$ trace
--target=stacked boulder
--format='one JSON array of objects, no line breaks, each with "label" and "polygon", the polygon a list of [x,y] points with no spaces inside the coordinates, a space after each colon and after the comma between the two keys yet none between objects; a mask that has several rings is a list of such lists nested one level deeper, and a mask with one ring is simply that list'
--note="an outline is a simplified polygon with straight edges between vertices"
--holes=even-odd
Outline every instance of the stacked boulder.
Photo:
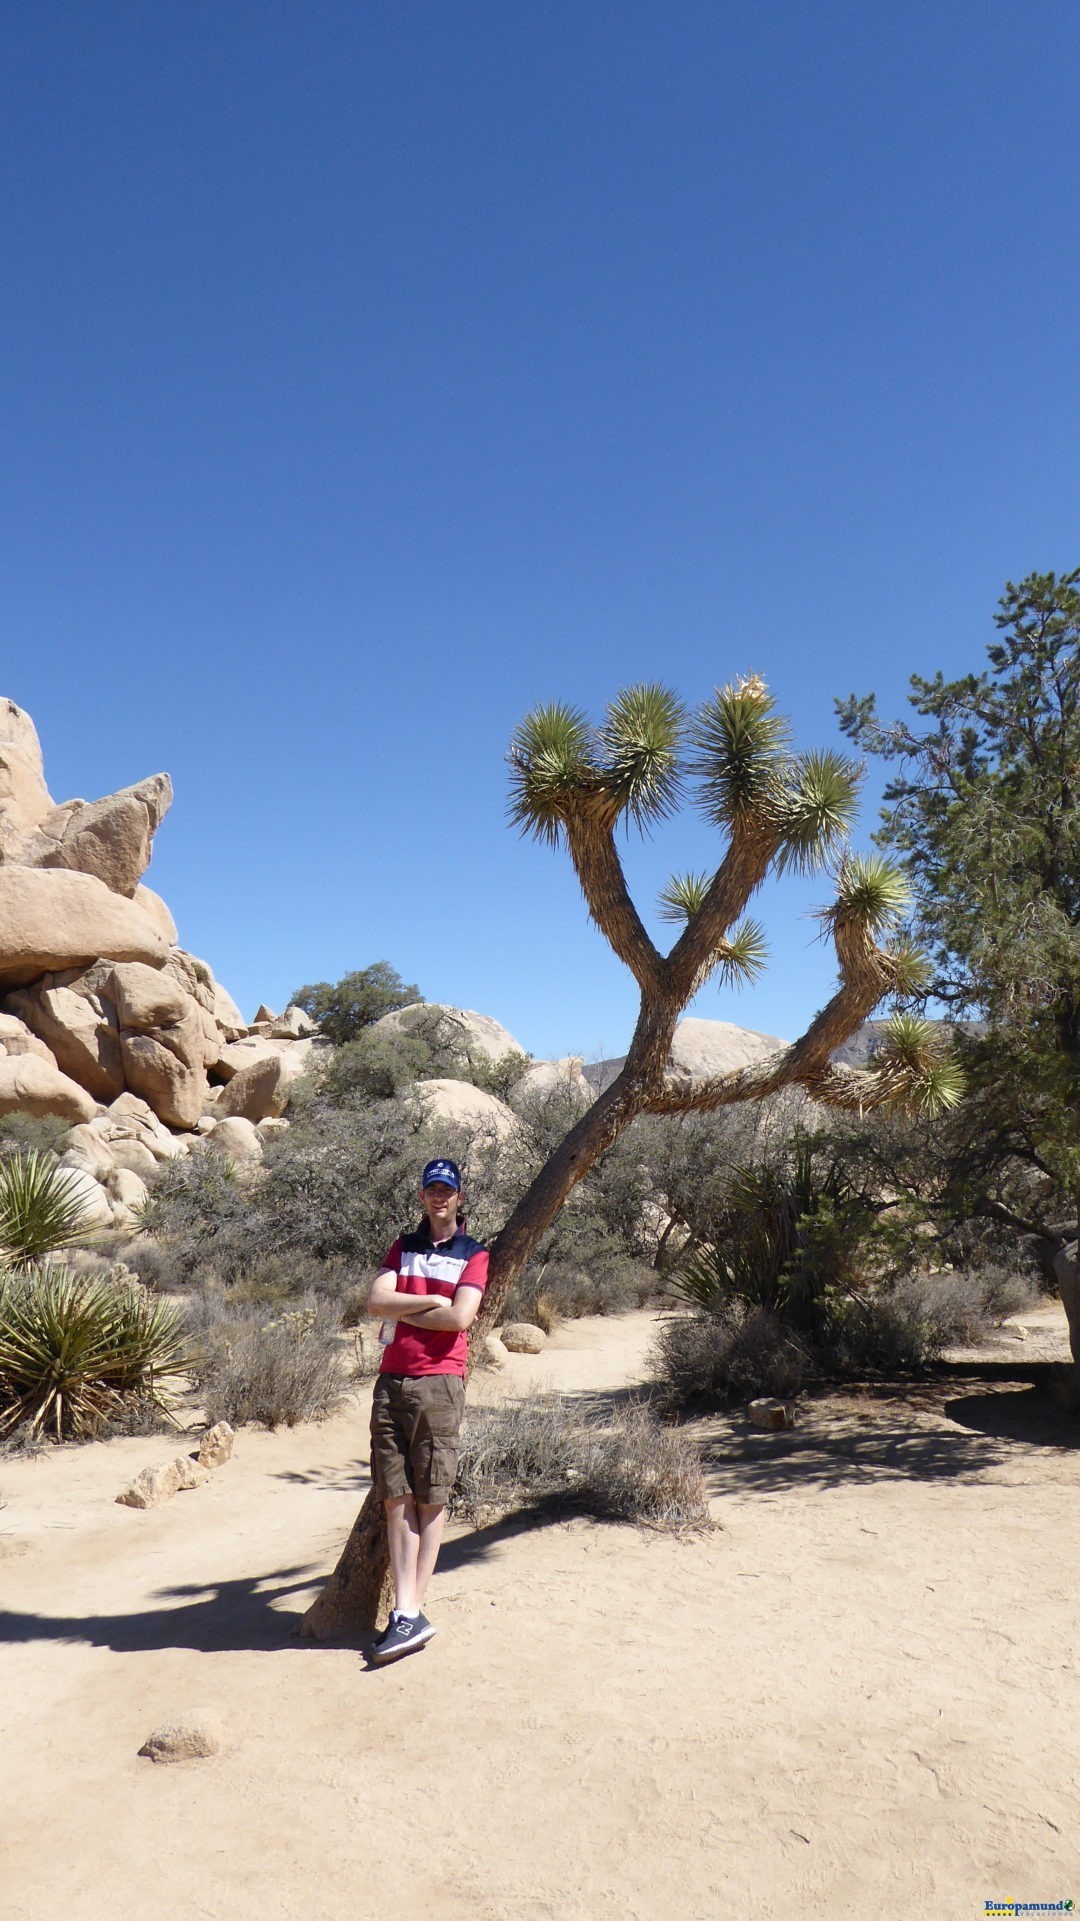
[{"label": "stacked boulder", "polygon": [[82,1187],[96,1224],[127,1225],[155,1166],[223,1126],[244,1122],[256,1138],[246,1157],[261,1153],[258,1123],[281,1122],[291,1083],[310,1066],[315,1024],[297,1007],[278,1017],[263,1006],[249,1025],[206,963],[181,948],[169,908],[143,881],[157,828],[172,802],[169,775],[158,774],[97,801],[54,802],[46,786],[41,749],[33,722],[14,702],[0,698],[0,1113],[55,1114],[73,1123],[62,1157]]}]

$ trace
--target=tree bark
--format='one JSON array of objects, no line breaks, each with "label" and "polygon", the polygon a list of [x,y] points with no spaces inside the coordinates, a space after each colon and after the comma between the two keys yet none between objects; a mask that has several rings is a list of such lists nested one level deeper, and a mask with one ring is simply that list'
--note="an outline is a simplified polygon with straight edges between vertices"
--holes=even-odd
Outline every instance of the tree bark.
[{"label": "tree bark", "polygon": [[301,1629],[302,1636],[322,1642],[347,1637],[376,1626],[381,1612],[388,1612],[394,1598],[389,1581],[389,1566],[384,1509],[373,1488],[368,1493],[332,1575],[303,1618]]}]

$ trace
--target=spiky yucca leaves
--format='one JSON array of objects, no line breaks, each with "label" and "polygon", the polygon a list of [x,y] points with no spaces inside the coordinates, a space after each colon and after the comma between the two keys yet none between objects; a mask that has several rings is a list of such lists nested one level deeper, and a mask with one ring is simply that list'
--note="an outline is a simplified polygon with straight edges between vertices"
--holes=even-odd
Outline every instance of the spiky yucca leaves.
[{"label": "spiky yucca leaves", "polygon": [[799,756],[791,764],[772,805],[772,813],[780,843],[776,862],[779,871],[813,872],[838,852],[855,821],[860,777],[856,765],[846,757],[832,751],[815,751]]},{"label": "spiky yucca leaves", "polygon": [[671,814],[680,794],[680,753],[686,714],[675,693],[658,683],[641,684],[622,691],[610,705],[595,739],[603,786],[620,816],[628,815],[641,830]]},{"label": "spiky yucca leaves", "polygon": [[860,775],[856,763],[832,750],[792,755],[788,723],[778,712],[761,678],[753,676],[718,690],[698,711],[691,732],[694,754],[689,768],[696,781],[699,808],[712,823],[732,829],[752,826],[774,846],[778,870],[812,871],[838,851],[854,821]]},{"label": "spiky yucca leaves", "polygon": [[563,703],[552,703],[538,707],[519,724],[512,738],[508,756],[511,771],[509,812],[512,823],[555,846],[559,844],[567,811],[581,792],[595,783],[597,772],[591,728],[582,712]]},{"label": "spiky yucca leaves", "polygon": [[909,904],[910,892],[906,878],[898,866],[877,855],[852,854],[845,857],[839,869],[835,902],[822,914],[823,921],[835,932],[846,927],[858,927],[877,940],[897,926]]},{"label": "spiky yucca leaves", "polygon": [[660,918],[668,923],[684,924],[692,919],[700,909],[710,888],[712,877],[705,873],[686,873],[673,875],[658,895],[658,913]]},{"label": "spiky yucca leaves", "polygon": [[886,1024],[869,1066],[869,1077],[881,1104],[896,1106],[919,1116],[932,1117],[957,1106],[964,1090],[964,1074],[959,1064],[947,1051],[934,1024],[913,1014],[895,1013]]},{"label": "spiky yucca leaves", "polygon": [[9,1275],[0,1285],[0,1435],[25,1426],[32,1435],[47,1432],[59,1440],[88,1438],[131,1409],[152,1406],[167,1414],[169,1402],[160,1385],[161,1377],[186,1370],[192,1358],[175,1309],[130,1283],[74,1275],[65,1267],[48,1264],[27,1276]]},{"label": "spiky yucca leaves", "polygon": [[72,1187],[69,1170],[62,1168],[51,1153],[26,1150],[0,1160],[0,1257],[14,1267],[24,1267],[85,1237],[88,1208],[85,1199]]},{"label": "spiky yucca leaves", "polygon": [[789,764],[790,729],[759,677],[752,676],[719,689],[699,708],[691,728],[692,757],[688,769],[696,781],[699,806],[705,817],[718,826],[731,827],[751,814],[766,814],[780,793]]},{"label": "spiky yucca leaves", "polygon": [[672,691],[655,682],[625,689],[611,702],[601,726],[594,730],[579,710],[558,703],[537,708],[515,730],[508,756],[511,769],[510,818],[516,825],[551,844],[558,844],[571,812],[586,803],[612,826],[626,816],[643,830],[671,813],[679,797],[681,744],[685,718],[683,706]]}]

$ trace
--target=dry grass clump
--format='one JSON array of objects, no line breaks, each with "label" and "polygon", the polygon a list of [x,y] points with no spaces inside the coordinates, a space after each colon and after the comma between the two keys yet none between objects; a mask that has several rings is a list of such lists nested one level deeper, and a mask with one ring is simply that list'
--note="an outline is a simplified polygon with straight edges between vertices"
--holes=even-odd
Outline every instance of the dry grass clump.
[{"label": "dry grass clump", "polygon": [[610,1406],[586,1415],[557,1396],[531,1395],[491,1407],[470,1408],[467,1413],[452,1509],[477,1524],[497,1513],[526,1509],[583,1514],[668,1528],[708,1526],[708,1506],[697,1448],[685,1434],[665,1428],[641,1405],[618,1411]]},{"label": "dry grass clump", "polygon": [[674,1315],[662,1323],[650,1359],[658,1405],[664,1414],[768,1395],[786,1399],[801,1391],[809,1370],[809,1358],[804,1348],[774,1315],[763,1309],[748,1309],[735,1301],[722,1313]]},{"label": "dry grass clump", "polygon": [[1031,1276],[998,1262],[974,1268],[941,1269],[936,1273],[915,1276],[897,1283],[891,1297],[899,1306],[910,1310],[928,1325],[937,1351],[948,1346],[973,1346],[985,1341],[1004,1320],[1030,1306],[1039,1294]]},{"label": "dry grass clump", "polygon": [[346,1399],[349,1384],[339,1336],[340,1314],[308,1298],[293,1310],[270,1315],[265,1307],[222,1302],[206,1295],[191,1304],[188,1321],[199,1356],[193,1371],[209,1423],[225,1420],[234,1426],[250,1422],[270,1429],[331,1417]]}]

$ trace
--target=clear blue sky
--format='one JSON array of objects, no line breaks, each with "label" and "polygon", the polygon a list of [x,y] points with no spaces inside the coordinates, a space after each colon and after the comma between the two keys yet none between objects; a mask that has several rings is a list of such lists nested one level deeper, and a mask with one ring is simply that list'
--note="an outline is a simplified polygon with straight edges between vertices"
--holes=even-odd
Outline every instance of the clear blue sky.
[{"label": "clear blue sky", "polygon": [[[1080,562],[1076,91],[1080,15],[1070,0],[727,4],[722,0],[408,0],[211,0],[8,0],[0,20],[3,193],[3,692],[36,716],[55,797],[95,796],[163,767],[178,790],[147,877],[171,903],[182,934],[247,1008],[384,956],[427,994],[495,1013],[533,1053],[623,1051],[635,1009],[629,981],[587,921],[564,857],[517,839],[505,825],[505,746],[516,720],[533,702],[562,696],[596,711],[622,683],[661,676],[692,702],[738,671],[762,671],[807,745],[836,741],[832,696],[876,687],[888,712],[902,707],[908,672],[979,667],[1005,578]],[[787,887],[762,904],[775,952],[768,984],[751,995],[706,995],[698,1010],[786,1036],[797,1032],[830,990],[831,967],[807,914],[821,884]],[[671,868],[711,864],[716,841],[690,818],[627,856],[645,906]]]}]

